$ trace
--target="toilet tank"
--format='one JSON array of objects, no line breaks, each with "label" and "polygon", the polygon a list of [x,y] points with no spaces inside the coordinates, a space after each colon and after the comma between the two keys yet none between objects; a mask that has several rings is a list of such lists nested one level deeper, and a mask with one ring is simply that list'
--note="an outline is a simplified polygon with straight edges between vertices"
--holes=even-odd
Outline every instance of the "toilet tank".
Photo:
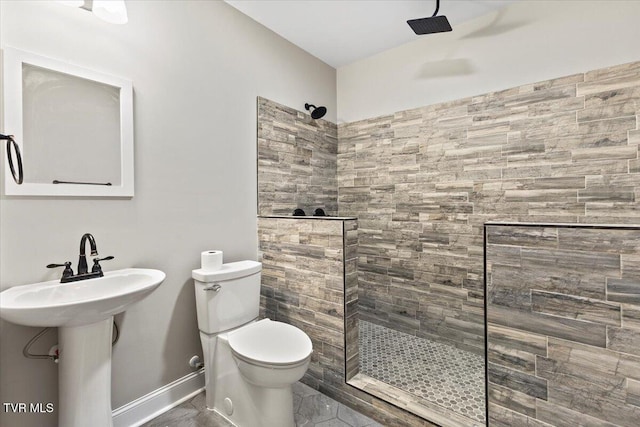
[{"label": "toilet tank", "polygon": [[216,334],[240,326],[258,317],[260,300],[260,291],[261,263],[249,260],[223,264],[219,270],[209,271],[199,269],[191,271],[194,280],[197,315],[199,330],[207,334]]}]

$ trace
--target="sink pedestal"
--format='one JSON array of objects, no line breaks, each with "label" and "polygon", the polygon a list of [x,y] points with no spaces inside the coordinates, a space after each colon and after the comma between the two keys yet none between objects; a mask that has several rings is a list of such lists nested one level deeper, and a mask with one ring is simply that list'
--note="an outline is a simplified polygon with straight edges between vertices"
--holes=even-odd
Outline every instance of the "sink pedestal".
[{"label": "sink pedestal", "polygon": [[60,354],[59,359],[59,394],[58,425],[68,427],[112,427],[111,392],[111,359],[113,316],[104,320],[86,325],[60,327],[58,332]]},{"label": "sink pedestal", "polygon": [[0,315],[4,320],[25,326],[58,327],[59,363],[59,385],[58,426],[63,427],[112,427],[111,394],[111,351],[113,316],[126,310],[133,304],[143,299],[162,283],[166,276],[163,271],[151,269],[129,268],[105,273],[103,277],[65,283],[56,280],[12,287],[0,292]]}]

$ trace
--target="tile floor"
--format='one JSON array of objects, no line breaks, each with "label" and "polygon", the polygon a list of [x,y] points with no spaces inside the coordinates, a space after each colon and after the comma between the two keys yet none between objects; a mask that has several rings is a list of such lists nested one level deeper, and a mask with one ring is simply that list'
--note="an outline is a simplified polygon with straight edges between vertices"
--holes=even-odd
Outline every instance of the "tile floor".
[{"label": "tile floor", "polygon": [[446,345],[397,331],[365,321],[359,320],[359,331],[360,372],[430,402],[454,411],[476,421],[485,422],[485,408],[484,357]]},{"label": "tile floor", "polygon": [[[443,407],[474,420],[484,422],[485,418],[484,381],[484,357],[443,344],[431,341],[360,320],[360,372],[392,386],[404,390],[412,395]],[[377,422],[299,382],[293,385],[293,392],[296,427],[382,427]],[[204,392],[149,422],[142,427],[233,427],[230,423],[214,412],[206,409]]]},{"label": "tile floor", "polygon": [[[382,427],[382,425],[367,417],[299,382],[293,385],[293,395],[296,427]],[[204,392],[143,425],[143,427],[229,427],[234,426],[216,413],[206,409]]]}]

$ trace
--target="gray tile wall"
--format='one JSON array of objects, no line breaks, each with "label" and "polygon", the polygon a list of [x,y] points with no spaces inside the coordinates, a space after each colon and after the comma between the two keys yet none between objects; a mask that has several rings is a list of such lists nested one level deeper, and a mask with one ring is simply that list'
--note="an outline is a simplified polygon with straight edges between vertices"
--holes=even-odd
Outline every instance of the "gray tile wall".
[{"label": "gray tile wall", "polygon": [[323,120],[312,120],[308,114],[276,103],[263,98],[257,98],[258,128],[258,214],[263,216],[278,215],[291,215],[296,208],[302,208],[308,215],[312,215],[316,208],[323,208],[328,215],[337,215],[337,126],[333,123]]},{"label": "gray tile wall", "polygon": [[344,327],[345,301],[345,258],[343,224],[347,221],[355,226],[356,221],[285,218],[259,218],[258,227],[260,259],[263,264],[261,308],[264,316],[295,325],[306,332],[311,338],[314,349],[311,366],[308,374],[317,380],[323,380],[325,370],[330,370],[344,377],[345,367]]},{"label": "gray tile wall", "polygon": [[633,229],[570,228],[558,226],[535,227],[487,225],[487,287],[489,418],[492,426],[617,426],[638,427],[640,420],[640,321],[640,225]]},{"label": "gray tile wall", "polygon": [[[339,126],[338,176],[339,214],[359,217],[359,309],[365,320],[481,353],[484,345],[482,225],[489,220],[582,223],[639,223],[640,215],[640,161],[637,154],[640,141],[640,62],[636,62],[388,115]],[[546,304],[545,294],[537,297],[538,304]]]},{"label": "gray tile wall", "polygon": [[[263,264],[261,294],[261,316],[295,325],[305,331],[312,340],[314,351],[309,369],[302,381],[329,396],[352,407],[386,425],[401,426],[432,426],[432,424],[369,395],[345,383],[345,375],[356,375],[358,366],[357,281],[357,220],[285,218],[258,218],[259,258]],[[345,353],[345,334],[348,338]]]},{"label": "gray tile wall", "polygon": [[356,219],[344,222],[343,232],[345,256],[345,263],[344,267],[345,271],[344,285],[345,293],[345,323],[344,327],[345,335],[345,344],[346,372],[345,379],[349,380],[359,372],[359,330],[358,291],[358,276],[357,271],[358,249],[358,224]]}]

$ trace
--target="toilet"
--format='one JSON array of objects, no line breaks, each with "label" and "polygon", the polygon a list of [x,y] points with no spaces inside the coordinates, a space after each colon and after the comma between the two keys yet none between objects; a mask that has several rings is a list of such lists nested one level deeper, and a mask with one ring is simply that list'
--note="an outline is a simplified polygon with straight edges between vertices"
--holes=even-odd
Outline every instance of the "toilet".
[{"label": "toilet", "polygon": [[258,320],[260,299],[261,263],[253,261],[240,261],[222,265],[218,270],[210,271],[200,269],[191,271],[195,286],[197,316],[204,356],[206,401],[207,409],[215,411],[238,427],[294,427],[292,384],[301,379],[308,368],[312,352],[312,343],[308,335],[295,326],[267,319]]}]

